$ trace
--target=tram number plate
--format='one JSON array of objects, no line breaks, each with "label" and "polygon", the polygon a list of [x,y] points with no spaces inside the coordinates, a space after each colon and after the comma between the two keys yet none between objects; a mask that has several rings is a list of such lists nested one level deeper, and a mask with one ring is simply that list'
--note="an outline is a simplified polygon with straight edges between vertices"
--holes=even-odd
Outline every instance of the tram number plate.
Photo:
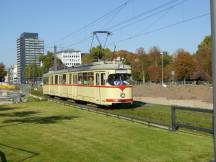
[{"label": "tram number plate", "polygon": [[116,73],[121,73],[119,74],[127,73],[127,70],[116,70]]}]

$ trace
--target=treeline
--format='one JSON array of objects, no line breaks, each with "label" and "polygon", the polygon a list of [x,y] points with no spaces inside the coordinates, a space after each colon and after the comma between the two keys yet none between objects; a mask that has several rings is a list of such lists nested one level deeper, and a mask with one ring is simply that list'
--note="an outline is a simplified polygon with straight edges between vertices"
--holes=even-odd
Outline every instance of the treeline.
[{"label": "treeline", "polygon": [[[196,53],[191,53],[183,49],[179,49],[174,53],[169,53],[163,51],[157,47],[153,47],[147,52],[141,47],[137,49],[135,53],[124,50],[117,51],[113,52],[108,48],[103,49],[99,47],[101,46],[94,47],[90,50],[90,54],[85,55],[82,59],[82,64],[86,64],[99,60],[97,59],[106,60],[112,60],[118,57],[125,58],[125,64],[131,65],[132,69],[132,76],[135,81],[141,81],[161,82],[162,74],[162,56],[163,58],[163,77],[164,81],[189,81],[194,80],[207,81],[211,81],[212,77],[211,58],[211,54],[212,44],[210,36],[206,36],[203,40],[198,46]],[[39,59],[43,65],[39,67],[34,64],[28,65],[25,69],[25,76],[28,81],[34,81],[36,77],[41,77],[45,73],[49,71],[53,67],[54,63],[54,54],[48,51],[47,55],[41,55]],[[65,68],[61,61],[62,60],[57,59],[57,63],[58,69]]]},{"label": "treeline", "polygon": [[161,82],[162,74],[162,57],[163,57],[163,71],[164,81],[173,81],[194,80],[211,81],[212,76],[211,63],[211,36],[206,36],[203,41],[199,44],[196,53],[191,53],[183,49],[178,49],[175,53],[171,54],[172,53],[163,52],[163,56],[162,55],[162,51],[157,47],[152,47],[147,53],[142,47],[137,49],[135,53],[124,50],[113,52],[106,48],[107,49],[100,50],[100,47],[93,48],[90,54],[85,56],[82,60],[84,64],[94,61],[100,56],[101,59],[111,60],[118,57],[125,58],[125,63],[131,65],[132,69],[132,75],[134,80],[139,81],[144,81]]},{"label": "treeline", "polygon": [[[41,64],[41,66],[39,66],[34,63],[30,64],[25,67],[25,78],[28,83],[36,82],[37,78],[41,78],[43,74],[48,72],[48,71],[52,69],[53,71],[54,65],[54,60],[55,58],[53,53],[48,51],[47,54],[48,55],[41,55],[39,56],[39,60]],[[57,69],[63,69],[64,67],[64,65],[61,60],[56,57],[57,67]]]},{"label": "treeline", "polygon": [[3,63],[0,63],[0,82],[3,82],[4,80],[4,78],[6,75],[7,74],[5,66]]}]

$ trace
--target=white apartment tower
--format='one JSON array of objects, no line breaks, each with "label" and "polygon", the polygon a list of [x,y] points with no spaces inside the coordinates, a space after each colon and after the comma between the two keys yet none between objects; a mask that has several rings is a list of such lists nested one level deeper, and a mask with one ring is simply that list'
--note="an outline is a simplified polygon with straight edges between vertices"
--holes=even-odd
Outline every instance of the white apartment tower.
[{"label": "white apartment tower", "polygon": [[44,41],[38,39],[38,33],[31,33],[23,32],[17,40],[17,75],[18,83],[25,83],[26,80],[25,75],[25,67],[30,64],[35,64],[38,66],[40,66],[39,55],[44,54]]}]

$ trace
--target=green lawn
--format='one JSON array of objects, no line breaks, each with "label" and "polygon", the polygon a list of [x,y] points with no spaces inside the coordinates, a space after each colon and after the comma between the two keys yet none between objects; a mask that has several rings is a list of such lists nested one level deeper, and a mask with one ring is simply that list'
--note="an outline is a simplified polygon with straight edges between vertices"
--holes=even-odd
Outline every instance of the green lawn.
[{"label": "green lawn", "polygon": [[169,106],[161,105],[145,104],[141,102],[137,102],[133,104],[135,105],[129,106],[131,105],[125,106],[124,106],[110,110],[108,110],[108,111],[119,114],[131,116],[141,118],[146,120],[152,122],[167,126],[170,126],[171,120],[171,107]]},{"label": "green lawn", "polygon": [[86,161],[94,162],[98,161],[107,162],[118,161],[127,162],[134,162],[138,161],[147,162],[206,162],[212,159],[213,153],[212,138],[207,136],[200,136],[179,132],[171,132],[155,128],[147,127],[143,125],[98,114],[46,101],[39,102],[30,102],[22,104],[18,104],[5,106],[0,105],[0,151],[4,152],[9,162],[25,161],[28,162],[69,162]]},{"label": "green lawn", "polygon": [[[126,106],[118,108],[111,110],[107,110],[114,113],[136,117],[144,119],[147,121],[160,124],[161,125],[167,126],[171,126],[171,106],[161,105],[149,104],[145,104],[141,102],[135,102],[134,105],[130,106]],[[190,111],[176,110],[176,117],[177,123],[183,123],[206,128],[212,128],[212,114],[207,113]]]}]

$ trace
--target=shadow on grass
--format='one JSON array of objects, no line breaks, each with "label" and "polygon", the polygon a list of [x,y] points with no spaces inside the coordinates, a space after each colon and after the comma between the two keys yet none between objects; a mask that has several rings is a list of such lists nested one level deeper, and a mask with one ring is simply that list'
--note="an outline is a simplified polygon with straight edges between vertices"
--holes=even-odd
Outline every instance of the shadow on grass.
[{"label": "shadow on grass", "polygon": [[6,157],[4,153],[5,152],[0,151],[0,158],[1,162],[7,162]]},{"label": "shadow on grass", "polygon": [[21,111],[19,112],[5,113],[0,113],[0,116],[3,117],[23,117],[33,115],[39,113],[38,111]]},{"label": "shadow on grass", "polygon": [[76,116],[63,116],[58,115],[54,116],[40,117],[35,116],[37,117],[31,117],[19,119],[11,119],[3,121],[3,123],[15,123],[19,124],[24,123],[41,124],[53,124],[63,120],[70,120],[78,117]]},{"label": "shadow on grass", "polygon": [[[24,149],[8,145],[1,143],[0,142],[0,146],[6,147],[11,149],[23,152],[30,154],[30,155],[26,157],[19,160],[16,161],[18,162],[22,162],[26,160],[34,157],[39,155],[39,153],[38,153]],[[7,162],[6,157],[4,153],[0,151],[0,156],[2,161],[0,162]]]},{"label": "shadow on grass", "polygon": [[144,107],[142,106],[146,105],[146,103],[139,101],[134,101],[133,104],[127,104],[129,103],[125,104],[126,103],[119,104],[115,104],[110,107],[101,107],[104,109],[110,109],[108,110],[117,109],[134,109]]},{"label": "shadow on grass", "polygon": [[16,107],[4,107],[0,106],[0,111],[7,111],[17,109]]}]

